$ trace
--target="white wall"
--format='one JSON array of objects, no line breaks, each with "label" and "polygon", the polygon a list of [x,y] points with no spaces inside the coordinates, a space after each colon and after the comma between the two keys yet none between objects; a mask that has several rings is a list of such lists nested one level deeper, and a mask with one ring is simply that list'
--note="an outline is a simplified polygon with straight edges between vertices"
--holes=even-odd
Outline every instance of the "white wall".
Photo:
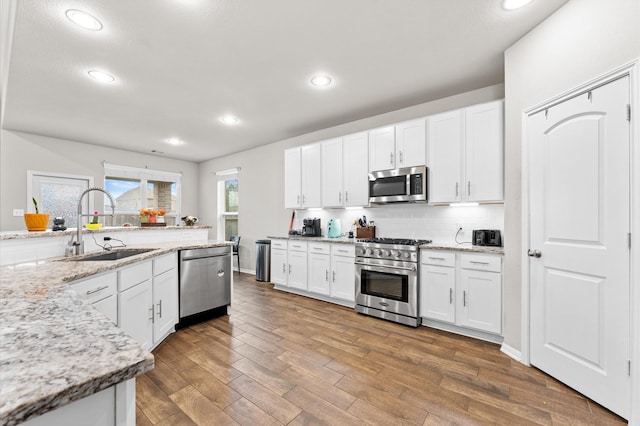
[{"label": "white wall", "polygon": [[17,207],[27,211],[27,170],[93,176],[95,186],[103,187],[104,175],[102,161],[136,167],[147,167],[151,169],[183,173],[182,180],[182,211],[191,214],[198,214],[198,164],[191,162],[138,153],[25,133],[9,131],[2,129],[0,133],[0,231],[25,230],[23,217],[12,217],[12,210]]},{"label": "white wall", "polygon": [[[215,172],[240,166],[239,180],[240,204],[239,234],[242,238],[240,246],[241,265],[243,269],[255,270],[255,240],[271,236],[287,235],[292,209],[284,209],[284,149],[345,135],[373,128],[493,100],[502,99],[504,87],[500,84],[372,117],[352,122],[267,145],[259,148],[200,163],[200,192],[201,206],[199,218],[204,224],[216,224],[216,205],[217,189]],[[428,219],[429,214],[437,214],[439,207],[422,206],[405,209],[407,219],[415,214],[415,209],[425,209],[414,222],[422,226],[426,223],[438,219]],[[402,206],[388,206],[380,210],[370,209],[373,216],[380,214],[381,220],[388,209],[397,208],[394,212],[401,211]],[[299,212],[296,217],[318,216],[317,212]],[[339,210],[325,212],[327,216],[334,217]],[[391,227],[386,227],[389,232],[384,231],[385,236],[393,236]],[[217,230],[213,229],[210,235],[214,239]],[[429,237],[429,233],[425,232],[424,237]],[[502,223],[495,227],[502,228]],[[323,227],[327,227],[324,219]]]},{"label": "white wall", "polygon": [[507,321],[504,328],[505,343],[516,349],[521,348],[521,256],[528,248],[522,246],[521,231],[521,184],[522,134],[523,112],[532,106],[616,68],[640,56],[640,1],[636,0],[571,0],[569,2],[505,52],[505,128],[506,160],[505,261],[505,304]]}]

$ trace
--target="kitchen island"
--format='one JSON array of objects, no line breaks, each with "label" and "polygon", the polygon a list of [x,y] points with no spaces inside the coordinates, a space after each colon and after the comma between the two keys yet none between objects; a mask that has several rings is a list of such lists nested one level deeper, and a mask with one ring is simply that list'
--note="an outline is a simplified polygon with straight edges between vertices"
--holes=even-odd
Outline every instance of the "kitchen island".
[{"label": "kitchen island", "polygon": [[[91,306],[68,285],[73,281],[142,261],[182,249],[223,246],[233,244],[228,242],[184,242],[136,244],[136,247],[155,249],[138,255],[115,261],[78,261],[79,257],[58,257],[7,265],[0,268],[0,385],[0,425],[16,425],[129,380],[152,369],[154,364],[153,356],[102,314]],[[133,404],[133,420],[135,423],[135,404]]]}]

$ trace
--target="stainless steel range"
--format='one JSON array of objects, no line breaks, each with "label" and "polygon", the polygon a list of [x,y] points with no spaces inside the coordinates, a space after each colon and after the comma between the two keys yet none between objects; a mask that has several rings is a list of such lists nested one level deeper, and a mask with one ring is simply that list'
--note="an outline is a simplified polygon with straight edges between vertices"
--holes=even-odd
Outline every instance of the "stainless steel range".
[{"label": "stainless steel range", "polygon": [[419,245],[428,244],[432,240],[391,239],[383,238],[377,238],[370,240],[363,240],[356,243],[356,303],[355,310],[360,313],[385,319],[416,327],[421,324],[418,307],[419,261]]}]

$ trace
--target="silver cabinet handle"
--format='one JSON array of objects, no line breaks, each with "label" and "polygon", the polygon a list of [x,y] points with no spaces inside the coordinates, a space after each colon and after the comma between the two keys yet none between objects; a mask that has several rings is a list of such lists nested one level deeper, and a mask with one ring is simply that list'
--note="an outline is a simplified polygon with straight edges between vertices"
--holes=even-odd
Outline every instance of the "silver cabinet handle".
[{"label": "silver cabinet handle", "polygon": [[149,318],[153,323],[154,321],[154,306],[153,303],[150,309],[149,308],[150,314],[150,318]]},{"label": "silver cabinet handle", "polygon": [[529,249],[528,252],[528,256],[531,257],[540,258],[542,255],[541,251],[537,250],[533,250]]},{"label": "silver cabinet handle", "polygon": [[390,165],[394,166],[393,165],[393,157],[394,155],[392,151],[390,154]]},{"label": "silver cabinet handle", "polygon": [[289,263],[289,266],[288,271],[290,275],[291,273],[291,266]]},{"label": "silver cabinet handle", "polygon": [[348,203],[348,191],[345,191],[345,202]]},{"label": "silver cabinet handle", "polygon": [[473,264],[489,265],[491,263],[487,262],[473,261],[468,261]]},{"label": "silver cabinet handle", "polygon": [[332,276],[332,279],[334,283],[336,280],[336,272],[334,269]]},{"label": "silver cabinet handle", "polygon": [[446,260],[445,258],[441,257],[433,257],[429,256],[428,258],[434,260],[442,260],[442,261]]},{"label": "silver cabinet handle", "polygon": [[470,196],[470,185],[471,185],[470,181],[468,181],[467,186],[467,194],[468,192],[467,196]]},{"label": "silver cabinet handle", "polygon": [[450,304],[454,303],[453,302],[453,290],[454,289],[450,288],[449,297],[450,295]]},{"label": "silver cabinet handle", "polygon": [[306,197],[303,193],[302,198],[302,204],[304,205],[306,202]]},{"label": "silver cabinet handle", "polygon": [[329,271],[327,270],[325,270],[325,281],[328,282],[329,280]]},{"label": "silver cabinet handle", "polygon": [[158,307],[158,311],[157,315],[161,318],[162,318],[162,301],[161,299],[157,305]]},{"label": "silver cabinet handle", "polygon": [[463,306],[467,307],[466,306],[466,291],[463,291]]},{"label": "silver cabinet handle", "polygon": [[348,251],[343,249],[339,249],[336,251],[343,253],[348,253]]},{"label": "silver cabinet handle", "polygon": [[101,286],[97,288],[96,289],[87,291],[86,294],[89,295],[93,294],[108,288],[108,286]]},{"label": "silver cabinet handle", "polygon": [[342,200],[342,194],[339,190],[339,201],[341,204]]},{"label": "silver cabinet handle", "polygon": [[458,197],[459,195],[459,182],[456,182],[455,187],[455,196]]},{"label": "silver cabinet handle", "polygon": [[298,193],[297,197],[297,201],[296,204],[300,205],[300,196]]},{"label": "silver cabinet handle", "polygon": [[399,158],[400,164],[403,164],[403,151],[399,151]]},{"label": "silver cabinet handle", "polygon": [[283,263],[283,268],[282,272],[285,273],[286,273],[286,263]]}]

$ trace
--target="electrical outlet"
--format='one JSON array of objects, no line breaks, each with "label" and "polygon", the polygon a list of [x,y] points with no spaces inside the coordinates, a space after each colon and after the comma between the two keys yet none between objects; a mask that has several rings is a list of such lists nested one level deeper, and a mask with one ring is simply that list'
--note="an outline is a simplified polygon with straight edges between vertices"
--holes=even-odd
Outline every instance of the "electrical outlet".
[{"label": "electrical outlet", "polygon": [[24,214],[24,209],[13,209],[13,216],[16,217],[22,217]]}]

